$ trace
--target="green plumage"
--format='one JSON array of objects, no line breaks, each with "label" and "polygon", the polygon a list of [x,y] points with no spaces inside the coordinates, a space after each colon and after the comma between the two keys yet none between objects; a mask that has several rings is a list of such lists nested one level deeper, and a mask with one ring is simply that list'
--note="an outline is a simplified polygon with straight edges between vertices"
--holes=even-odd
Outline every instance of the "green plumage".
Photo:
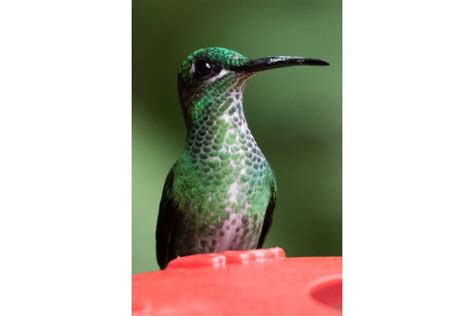
[{"label": "green plumage", "polygon": [[187,57],[181,66],[178,77],[178,82],[181,106],[186,123],[187,133],[185,150],[171,169],[165,182],[160,205],[156,234],[156,252],[159,265],[164,268],[170,260],[178,256],[227,250],[250,249],[262,246],[272,220],[272,215],[276,200],[276,183],[273,171],[255,141],[249,129],[244,115],[242,102],[245,85],[248,78],[259,70],[291,65],[302,64],[301,60],[288,57],[273,57],[265,59],[251,60],[229,49],[212,47],[198,50]]}]

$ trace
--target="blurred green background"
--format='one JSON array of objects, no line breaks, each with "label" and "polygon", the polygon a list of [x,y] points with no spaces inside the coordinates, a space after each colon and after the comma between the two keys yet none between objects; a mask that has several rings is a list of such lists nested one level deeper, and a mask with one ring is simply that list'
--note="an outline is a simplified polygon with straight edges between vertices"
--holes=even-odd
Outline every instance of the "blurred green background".
[{"label": "blurred green background", "polygon": [[249,57],[260,57],[274,55],[295,55],[325,59],[331,63],[330,67],[295,67],[264,72],[249,80],[244,97],[244,107],[247,120],[256,140],[275,171],[278,183],[278,195],[273,224],[264,247],[280,246],[284,248],[288,256],[325,256],[342,254],[342,14],[341,1],[217,1],[193,0],[183,1],[133,0],[132,45],[133,84],[132,135],[132,195],[132,259],[133,273],[159,269],[155,260],[154,237],[158,208],[164,181],[168,171],[184,148],[185,130],[177,93],[177,71],[182,60],[191,52],[201,47],[218,46],[233,49]]}]

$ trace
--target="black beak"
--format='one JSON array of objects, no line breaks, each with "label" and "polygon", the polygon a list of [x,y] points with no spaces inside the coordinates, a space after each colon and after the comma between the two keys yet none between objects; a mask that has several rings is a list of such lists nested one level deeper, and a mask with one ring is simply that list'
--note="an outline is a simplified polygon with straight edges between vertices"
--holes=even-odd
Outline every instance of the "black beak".
[{"label": "black beak", "polygon": [[230,69],[239,72],[257,72],[272,69],[293,66],[301,66],[305,65],[314,66],[327,66],[330,64],[323,60],[317,59],[300,57],[282,56],[274,56],[272,57],[266,57],[255,59],[250,60],[246,63],[242,65],[233,67]]}]

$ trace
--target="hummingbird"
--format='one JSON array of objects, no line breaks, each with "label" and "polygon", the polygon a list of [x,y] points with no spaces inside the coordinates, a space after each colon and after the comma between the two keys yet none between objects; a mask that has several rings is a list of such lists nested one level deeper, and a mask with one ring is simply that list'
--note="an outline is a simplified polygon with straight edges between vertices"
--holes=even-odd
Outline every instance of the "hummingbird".
[{"label": "hummingbird", "polygon": [[277,186],[274,171],[258,146],[248,126],[243,109],[243,94],[247,81],[255,74],[261,71],[283,67],[308,65],[315,66],[328,66],[328,62],[319,59],[285,56],[278,56],[250,59],[233,50],[219,47],[209,47],[194,51],[182,62],[178,75],[178,86],[180,103],[187,131],[184,150],[170,170],[166,178],[160,203],[156,231],[156,255],[159,266],[164,269],[170,260],[180,256],[203,253],[211,253],[229,250],[243,250],[261,248],[271,225],[276,201]]}]

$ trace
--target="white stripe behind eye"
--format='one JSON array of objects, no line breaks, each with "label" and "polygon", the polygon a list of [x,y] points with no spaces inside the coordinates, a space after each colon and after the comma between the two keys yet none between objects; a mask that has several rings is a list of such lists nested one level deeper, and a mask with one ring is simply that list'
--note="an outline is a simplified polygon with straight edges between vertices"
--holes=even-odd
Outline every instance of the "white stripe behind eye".
[{"label": "white stripe behind eye", "polygon": [[218,74],[214,76],[209,79],[209,82],[213,82],[218,79],[224,76],[229,73],[230,73],[230,70],[224,69],[222,69]]}]

